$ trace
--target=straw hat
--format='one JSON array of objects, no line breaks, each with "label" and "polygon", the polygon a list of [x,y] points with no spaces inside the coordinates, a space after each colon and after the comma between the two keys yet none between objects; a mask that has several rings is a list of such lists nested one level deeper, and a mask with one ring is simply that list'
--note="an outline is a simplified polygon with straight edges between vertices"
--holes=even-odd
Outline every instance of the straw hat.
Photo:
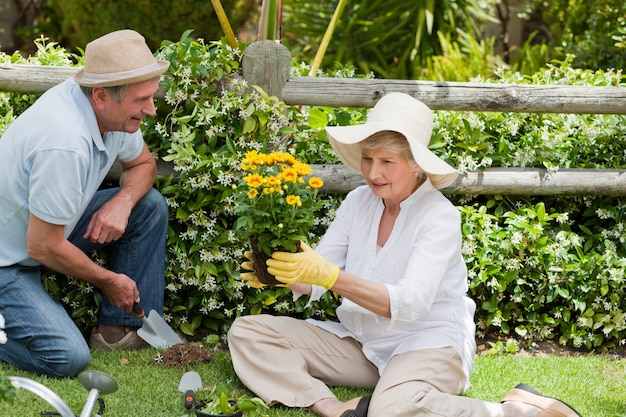
[{"label": "straw hat", "polygon": [[85,66],[74,75],[75,81],[82,86],[91,87],[108,87],[124,85],[145,81],[158,77],[167,70],[170,62],[163,60],[156,60],[146,43],[144,37],[135,31],[126,29],[109,33],[88,43],[85,50]]},{"label": "straw hat", "polygon": [[449,165],[428,149],[433,126],[433,113],[425,104],[409,95],[402,93],[389,93],[381,98],[368,114],[366,122],[361,125],[325,127],[330,142],[336,154],[345,165],[361,173],[361,152],[357,144],[361,141],[380,131],[392,131],[397,132],[405,136],[409,144],[413,157],[422,170],[426,173],[436,188],[443,188],[454,182],[458,175],[458,171]]}]

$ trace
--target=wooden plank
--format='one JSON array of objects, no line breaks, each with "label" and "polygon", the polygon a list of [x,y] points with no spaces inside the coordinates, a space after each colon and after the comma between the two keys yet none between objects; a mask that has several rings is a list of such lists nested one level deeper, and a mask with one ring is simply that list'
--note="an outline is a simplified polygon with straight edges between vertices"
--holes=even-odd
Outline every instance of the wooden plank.
[{"label": "wooden plank", "polygon": [[[488,168],[484,170],[468,172],[458,177],[454,183],[442,190],[443,194],[510,195],[581,195],[626,196],[626,170],[608,169],[562,169],[555,172],[549,172],[545,169],[537,168],[511,168]],[[366,184],[360,174],[342,165],[312,165],[313,175],[318,176],[323,179],[325,183],[323,190],[329,193],[345,193],[359,185]]]},{"label": "wooden plank", "polygon": [[[28,94],[40,94],[71,77],[81,68],[79,67],[45,66],[14,64],[0,64],[0,91],[25,93]],[[163,99],[165,92],[161,90],[154,96],[159,99]]]},{"label": "wooden plank", "polygon": [[[286,103],[296,105],[322,105],[334,107],[372,107],[383,94],[395,91],[408,93],[423,101],[435,110],[497,111],[544,113],[617,114],[626,114],[626,87],[571,86],[551,85],[480,84],[476,83],[356,79],[307,77],[291,77],[286,82],[282,90],[282,97]],[[0,65],[0,91],[8,91],[28,93],[40,93],[70,77],[77,71],[78,67],[51,67],[27,65]],[[285,74],[276,74],[281,79]]]},{"label": "wooden plank", "polygon": [[0,91],[27,93],[41,93],[71,77],[78,71],[79,67],[59,67],[47,66],[0,64]]},{"label": "wooden plank", "polygon": [[[283,89],[283,99],[290,104],[360,107],[371,107],[383,95],[392,91],[404,91],[419,98],[435,109],[448,110],[586,113],[611,114],[626,114],[626,87],[601,87],[452,83],[394,80],[337,79],[323,78],[296,77],[288,80]],[[559,195],[593,195],[626,196],[626,170],[612,170],[564,169],[549,174],[545,169],[523,168],[491,168],[483,171],[467,173],[442,191],[449,194]],[[11,91],[27,93],[40,93],[72,76],[78,68],[74,67],[53,67],[26,65],[0,65],[0,91]],[[345,193],[364,183],[359,173],[353,172],[341,165],[313,165],[313,173],[325,181],[325,191],[331,193]],[[171,165],[159,163],[159,174],[166,175],[172,172]],[[114,169],[109,176],[110,181],[119,178],[119,171]]]},{"label": "wooden plank", "polygon": [[288,49],[283,45],[271,40],[262,40],[250,44],[246,49],[242,58],[242,70],[244,78],[250,85],[258,85],[267,93],[271,96],[281,97],[283,87],[290,74],[291,55]]},{"label": "wooden plank", "polygon": [[563,169],[553,172],[538,168],[489,168],[482,171],[469,172],[460,177],[451,185],[444,189],[444,193],[457,194],[471,194],[492,195],[496,194],[509,195],[573,195],[622,196],[626,195],[626,170],[612,169]]},{"label": "wooden plank", "polygon": [[[549,172],[545,169],[537,168],[488,168],[482,171],[469,172],[461,176],[452,184],[442,190],[445,194],[508,195],[583,195],[626,196],[626,170],[610,169],[564,169],[554,172]],[[334,165],[317,165],[312,166],[312,175],[322,178],[325,183],[322,189],[325,193],[334,194],[344,194],[365,183],[361,174],[340,164]],[[171,163],[159,160],[157,164],[159,175],[167,176],[175,173]],[[120,164],[115,164],[106,179],[110,181],[117,181],[121,172]]]},{"label": "wooden plank", "polygon": [[435,110],[491,111],[498,112],[563,113],[594,114],[626,114],[626,87],[545,85],[485,84],[457,82],[438,82],[403,80],[387,80],[291,77],[283,89],[283,99],[287,104],[310,105],[321,105],[333,107],[372,107],[381,97],[390,92],[403,92],[416,97]]}]

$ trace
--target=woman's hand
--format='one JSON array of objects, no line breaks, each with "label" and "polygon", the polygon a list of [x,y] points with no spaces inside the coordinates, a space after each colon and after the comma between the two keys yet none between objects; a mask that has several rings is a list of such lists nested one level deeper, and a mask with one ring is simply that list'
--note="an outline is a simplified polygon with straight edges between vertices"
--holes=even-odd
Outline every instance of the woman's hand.
[{"label": "woman's hand", "polygon": [[240,273],[240,277],[247,282],[250,287],[259,289],[267,286],[258,279],[255,271],[253,261],[253,255],[251,251],[247,251],[243,253],[245,257],[249,261],[245,261],[240,265],[242,269],[252,272],[246,272]]},{"label": "woman's hand", "polygon": [[334,285],[339,275],[339,268],[335,265],[328,262],[320,255],[303,242],[300,242],[300,252],[295,253],[283,252],[274,252],[271,259],[267,259],[268,272],[275,276],[278,281],[288,285],[296,283],[311,284],[321,286],[327,289],[331,289]]}]

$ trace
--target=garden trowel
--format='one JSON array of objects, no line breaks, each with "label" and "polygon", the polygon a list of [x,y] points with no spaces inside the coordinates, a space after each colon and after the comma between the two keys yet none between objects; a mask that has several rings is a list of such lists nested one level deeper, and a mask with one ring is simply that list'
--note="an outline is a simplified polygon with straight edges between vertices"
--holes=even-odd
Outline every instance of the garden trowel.
[{"label": "garden trowel", "polygon": [[185,373],[182,377],[177,390],[184,393],[184,404],[186,409],[191,409],[193,405],[195,398],[195,392],[203,387],[201,379],[198,373],[191,371]]},{"label": "garden trowel", "polygon": [[151,310],[147,316],[145,316],[143,308],[136,301],[133,306],[133,312],[137,317],[142,319],[142,327],[137,330],[138,336],[155,348],[168,348],[183,341],[179,335],[175,332],[155,310]]}]

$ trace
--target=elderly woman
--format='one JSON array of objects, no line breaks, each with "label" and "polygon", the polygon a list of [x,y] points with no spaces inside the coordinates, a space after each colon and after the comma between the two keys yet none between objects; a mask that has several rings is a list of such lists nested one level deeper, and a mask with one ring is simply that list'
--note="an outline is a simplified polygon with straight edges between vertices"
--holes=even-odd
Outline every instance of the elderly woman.
[{"label": "elderly woman", "polygon": [[[323,417],[469,416],[484,417],[571,417],[580,415],[565,403],[539,394],[525,385],[519,385],[505,396],[502,403],[492,403],[461,396],[468,386],[475,350],[474,302],[467,297],[467,273],[461,250],[460,213],[438,189],[452,184],[458,173],[428,149],[433,123],[432,112],[426,105],[406,94],[392,93],[381,98],[362,125],[327,128],[328,137],[338,157],[349,167],[361,172],[368,184],[349,192],[315,251],[304,244],[298,253],[277,252],[267,261],[268,271],[297,295],[308,294],[314,301],[329,289],[343,298],[337,312],[338,322],[299,319],[266,315],[240,317],[234,322],[227,336],[235,371],[246,386],[268,403],[307,408]],[[373,395],[342,402],[338,400],[327,385],[373,388]],[[263,287],[252,272],[240,274],[254,287]],[[251,271],[251,262],[245,262],[242,266]]]}]

